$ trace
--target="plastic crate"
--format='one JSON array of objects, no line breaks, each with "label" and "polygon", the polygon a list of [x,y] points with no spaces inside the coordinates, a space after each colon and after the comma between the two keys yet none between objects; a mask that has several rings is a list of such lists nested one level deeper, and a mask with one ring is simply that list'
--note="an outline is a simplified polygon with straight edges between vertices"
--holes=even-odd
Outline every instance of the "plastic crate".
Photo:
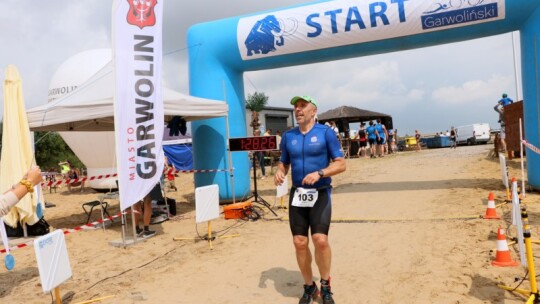
[{"label": "plastic crate", "polygon": [[245,210],[246,208],[250,208],[253,204],[250,202],[240,202],[242,203],[237,203],[233,204],[223,207],[224,214],[224,218],[227,219],[241,219],[245,217],[246,215]]}]

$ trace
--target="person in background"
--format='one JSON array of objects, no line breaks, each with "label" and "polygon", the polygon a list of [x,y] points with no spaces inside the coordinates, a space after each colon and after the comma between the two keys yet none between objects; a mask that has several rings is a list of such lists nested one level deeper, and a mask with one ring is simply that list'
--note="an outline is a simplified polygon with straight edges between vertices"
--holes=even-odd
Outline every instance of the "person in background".
[{"label": "person in background", "polygon": [[452,125],[451,130],[449,133],[450,137],[451,147],[452,148],[456,149],[457,147],[457,129],[455,129]]},{"label": "person in background", "polygon": [[281,136],[281,131],[277,130],[276,133],[276,142],[278,149],[279,149],[282,137]]},{"label": "person in background", "polygon": [[309,236],[310,232],[315,251],[315,261],[319,270],[323,304],[334,304],[333,295],[330,284],[331,259],[332,255],[328,237],[331,219],[331,177],[345,171],[346,165],[339,141],[332,130],[322,124],[316,124],[314,118],[317,112],[317,102],[309,96],[296,96],[291,99],[291,103],[294,107],[294,114],[298,123],[297,127],[283,134],[283,139],[281,145],[281,158],[274,177],[274,185],[282,185],[290,168],[293,184],[289,198],[289,221],[295,249],[297,262],[304,281],[304,292],[299,304],[313,303],[314,298],[318,296],[318,288],[313,278],[312,262],[313,258],[309,246]]},{"label": "person in background", "polygon": [[366,129],[366,131],[368,135],[368,140],[370,148],[370,158],[375,158],[376,153],[377,143],[378,133],[374,125],[373,121],[369,121],[369,125]]},{"label": "person in background", "polygon": [[60,167],[60,172],[62,175],[62,179],[68,179],[68,174],[71,168],[71,166],[70,162],[66,160],[67,161],[61,162],[58,164]]},{"label": "person in background", "polygon": [[341,136],[338,128],[335,122],[336,121],[330,121],[330,129],[332,129],[335,133],[336,137],[339,139],[341,139]]},{"label": "person in background", "polygon": [[506,138],[505,133],[505,126],[501,126],[500,132],[499,135],[500,148],[500,152],[505,153],[506,153],[507,147],[505,139]]},{"label": "person in background", "polygon": [[393,130],[391,129],[389,130],[387,130],[388,136],[387,144],[388,146],[388,153],[391,154],[395,152],[393,143],[395,139],[394,136]]},{"label": "person in background", "polygon": [[176,193],[177,189],[177,188],[175,184],[175,177],[176,171],[173,165],[171,164],[167,164],[166,162],[166,172],[165,172],[168,183],[169,188],[175,191]]},{"label": "person in background", "polygon": [[[80,178],[81,178],[80,173],[80,172],[77,168],[70,166],[72,165],[68,163],[70,167],[70,168],[67,174],[69,180],[76,180]],[[81,188],[81,192],[84,192],[84,181],[78,181],[76,182],[69,182],[67,186],[70,193],[71,191],[71,187],[74,186],[80,186]]]},{"label": "person in background", "polygon": [[500,132],[498,138],[500,143],[499,148],[500,150],[497,152],[501,152],[505,153],[507,148],[505,140],[505,125],[504,108],[505,108],[504,104],[500,101],[494,106],[494,110],[498,113],[499,113],[499,118],[498,122],[500,123]]},{"label": "person in background", "polygon": [[416,147],[416,152],[421,151],[421,135],[418,130],[415,130]]},{"label": "person in background", "polygon": [[[254,151],[254,156],[257,157],[258,160],[260,165],[261,173],[261,179],[265,179],[266,177],[265,170],[265,166],[264,151]],[[256,129],[254,133],[254,136],[261,136],[261,134],[260,130]]]},{"label": "person in background", "polygon": [[48,185],[50,193],[52,193],[52,190],[54,190],[56,194],[57,185],[54,183],[57,181],[56,176],[57,173],[54,167],[51,167],[48,171],[45,177],[47,183],[44,186]]},{"label": "person in background", "polygon": [[393,149],[395,153],[397,153],[399,149],[398,148],[398,130],[396,129],[394,129],[394,136]]},{"label": "person in background", "polygon": [[354,138],[354,139],[359,141],[359,148],[357,154],[358,158],[359,157],[363,154],[364,158],[367,158],[367,153],[366,149],[367,145],[367,133],[365,129],[365,123],[360,123],[359,129]]},{"label": "person in background", "polygon": [[[151,191],[140,201],[134,204],[134,209],[139,213],[135,215],[135,220],[136,232],[139,237],[148,238],[153,236],[157,233],[149,229],[150,224],[152,215],[152,200],[158,200],[164,197],[161,192],[161,186],[158,182]],[[139,226],[141,219],[142,215],[143,229]]]},{"label": "person in background", "polygon": [[22,178],[18,183],[13,185],[10,189],[3,193],[0,197],[0,217],[8,214],[12,207],[18,203],[27,193],[32,193],[34,190],[34,186],[41,184],[42,178],[40,167],[36,166],[30,169]]},{"label": "person in background", "polygon": [[505,93],[502,94],[502,99],[499,100],[498,103],[500,105],[504,107],[505,107],[513,103],[513,101],[510,97],[509,99],[508,95]]},{"label": "person in background", "polygon": [[381,122],[381,119],[376,119],[377,122],[375,126],[376,129],[378,134],[377,141],[377,148],[378,152],[377,152],[379,157],[383,157],[385,153],[387,141],[388,136],[386,128]]}]

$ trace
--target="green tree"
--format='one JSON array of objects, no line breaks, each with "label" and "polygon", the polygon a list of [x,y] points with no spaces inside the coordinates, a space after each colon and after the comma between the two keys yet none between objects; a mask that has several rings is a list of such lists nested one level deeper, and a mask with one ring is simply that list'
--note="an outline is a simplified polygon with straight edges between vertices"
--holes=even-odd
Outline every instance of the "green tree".
[{"label": "green tree", "polygon": [[36,132],[35,135],[36,163],[41,167],[43,171],[47,171],[51,168],[57,171],[59,162],[68,161],[76,168],[81,168],[85,166],[64,141],[57,132]]},{"label": "green tree", "polygon": [[[84,164],[80,160],[65,142],[57,132],[35,132],[34,135],[35,152],[36,164],[40,166],[43,171],[47,171],[52,168],[57,171],[59,169],[58,164],[59,162],[68,161],[76,168],[83,168]],[[3,131],[3,124],[0,120],[0,150],[1,146]]]},{"label": "green tree", "polygon": [[252,112],[252,120],[250,124],[253,128],[253,133],[260,128],[259,117],[259,112],[263,110],[264,106],[267,104],[269,97],[262,92],[256,92],[253,94],[248,94],[248,97],[246,101],[246,108]]}]

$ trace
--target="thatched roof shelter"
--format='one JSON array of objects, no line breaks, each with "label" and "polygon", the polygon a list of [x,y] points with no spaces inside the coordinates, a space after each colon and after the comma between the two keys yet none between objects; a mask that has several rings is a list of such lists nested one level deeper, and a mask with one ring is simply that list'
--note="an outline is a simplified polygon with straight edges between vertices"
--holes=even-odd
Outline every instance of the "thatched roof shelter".
[{"label": "thatched roof shelter", "polygon": [[339,129],[344,132],[349,133],[349,123],[360,122],[366,122],[380,118],[382,123],[386,126],[387,129],[393,129],[393,124],[391,116],[387,114],[371,111],[349,106],[342,106],[337,108],[329,110],[323,113],[318,114],[318,119],[319,123],[325,123],[331,121],[335,121]]}]

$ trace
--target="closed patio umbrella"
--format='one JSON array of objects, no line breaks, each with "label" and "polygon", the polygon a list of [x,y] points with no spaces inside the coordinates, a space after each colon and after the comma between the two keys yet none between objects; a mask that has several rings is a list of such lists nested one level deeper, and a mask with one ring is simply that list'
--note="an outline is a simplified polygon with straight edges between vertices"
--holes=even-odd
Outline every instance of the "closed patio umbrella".
[{"label": "closed patio umbrella", "polygon": [[[18,183],[22,176],[28,171],[32,164],[33,158],[33,151],[27,117],[24,103],[22,85],[19,73],[16,67],[12,65],[8,65],[5,72],[4,91],[4,107],[2,144],[0,164],[0,190],[2,193],[8,189],[10,189],[13,184]],[[26,223],[30,225],[36,223],[39,219],[36,214],[37,196],[34,194],[23,197],[20,201],[4,218],[4,222],[13,227],[17,226],[17,222]]]}]

